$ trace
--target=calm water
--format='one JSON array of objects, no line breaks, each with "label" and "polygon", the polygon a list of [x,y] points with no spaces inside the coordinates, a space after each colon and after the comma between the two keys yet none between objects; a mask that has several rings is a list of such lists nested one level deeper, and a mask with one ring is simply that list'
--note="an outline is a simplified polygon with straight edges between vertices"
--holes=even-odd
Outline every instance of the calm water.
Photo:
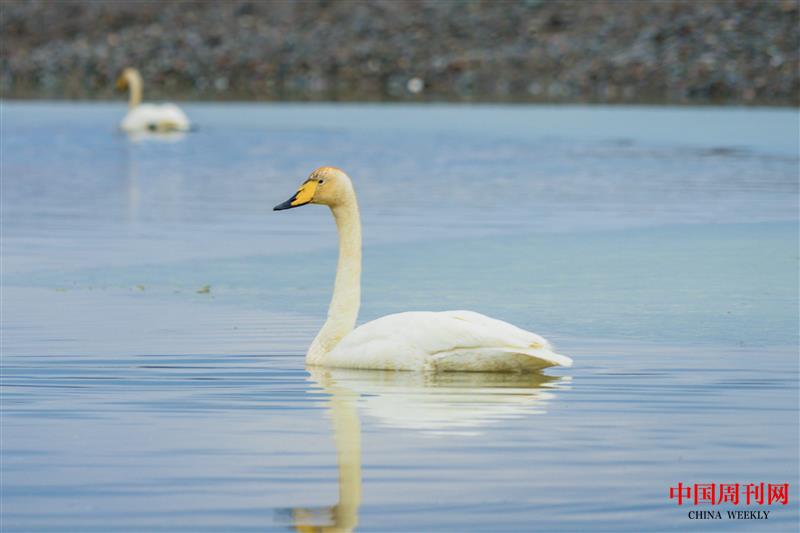
[{"label": "calm water", "polygon": [[[181,138],[128,139],[113,130],[125,106],[3,102],[2,107],[2,526],[4,531],[283,530],[311,525],[378,531],[681,530],[795,531],[798,523],[798,116],[795,110],[461,106],[186,105],[199,130]],[[317,206],[274,214],[270,207],[288,198],[310,170],[324,163],[343,167],[354,178],[362,205],[365,245],[363,320],[403,310],[469,308],[503,318],[548,337],[577,364],[532,376],[440,375],[305,370],[302,355],[324,318],[335,266],[335,230],[326,210]],[[737,507],[772,511],[767,521],[693,520],[668,495],[675,483],[791,483],[790,505]]]}]

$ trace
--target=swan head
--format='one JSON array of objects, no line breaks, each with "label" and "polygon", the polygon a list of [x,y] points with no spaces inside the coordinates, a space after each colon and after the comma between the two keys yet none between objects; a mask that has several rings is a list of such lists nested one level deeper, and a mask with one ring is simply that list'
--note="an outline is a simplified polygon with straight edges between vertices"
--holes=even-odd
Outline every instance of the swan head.
[{"label": "swan head", "polygon": [[117,90],[124,90],[128,88],[132,84],[141,81],[141,76],[139,72],[134,68],[129,67],[124,69],[116,81],[116,86]]},{"label": "swan head", "polygon": [[308,204],[317,204],[326,205],[332,208],[349,201],[354,195],[352,182],[345,172],[335,167],[320,167],[312,172],[293,196],[286,201],[273,207],[275,211],[290,209]]}]

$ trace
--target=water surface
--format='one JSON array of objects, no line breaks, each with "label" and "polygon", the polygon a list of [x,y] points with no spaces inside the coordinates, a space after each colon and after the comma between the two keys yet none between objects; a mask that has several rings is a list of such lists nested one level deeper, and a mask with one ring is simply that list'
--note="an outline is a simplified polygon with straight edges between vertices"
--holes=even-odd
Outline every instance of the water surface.
[{"label": "water surface", "polygon": [[[793,110],[482,106],[186,105],[199,130],[183,137],[130,139],[113,131],[125,105],[2,102],[2,447],[3,529],[8,531],[279,530],[313,524],[386,531],[673,530],[796,530],[798,470],[798,117]],[[325,209],[316,207],[273,213],[312,169],[325,163],[346,168],[356,183],[363,216],[365,242],[362,321],[400,310],[468,308],[502,318],[547,336],[577,364],[532,376],[453,376],[305,370],[302,355],[324,318],[336,259],[334,226]],[[773,506],[767,522],[692,520],[668,495],[672,484],[760,482],[792,483],[791,506]]]}]

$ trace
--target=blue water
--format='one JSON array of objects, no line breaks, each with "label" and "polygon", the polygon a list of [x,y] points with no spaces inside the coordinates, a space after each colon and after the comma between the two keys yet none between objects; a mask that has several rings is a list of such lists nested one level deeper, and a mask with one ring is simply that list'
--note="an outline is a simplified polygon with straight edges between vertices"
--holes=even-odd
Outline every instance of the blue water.
[{"label": "blue water", "polygon": [[[114,131],[125,105],[2,102],[2,526],[4,531],[279,530],[311,523],[370,531],[699,530],[795,531],[798,523],[798,114],[794,110],[616,107],[193,104],[185,107],[198,130],[179,138],[128,138]],[[314,206],[276,214],[270,208],[289,197],[308,172],[325,163],[342,167],[354,178],[361,205],[365,239],[362,322],[394,311],[471,308],[544,334],[577,364],[535,376],[436,376],[306,371],[302,356],[325,316],[336,260],[335,231],[326,209]],[[668,499],[675,483],[791,483],[790,505],[736,506],[771,511],[768,521],[689,520],[689,506]]]}]

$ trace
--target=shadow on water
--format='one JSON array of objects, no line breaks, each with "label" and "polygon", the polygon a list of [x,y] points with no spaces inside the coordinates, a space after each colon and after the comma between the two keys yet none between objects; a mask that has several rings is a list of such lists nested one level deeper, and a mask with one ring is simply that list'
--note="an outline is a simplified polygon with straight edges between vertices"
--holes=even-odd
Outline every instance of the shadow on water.
[{"label": "shadow on water", "polygon": [[331,419],[338,466],[338,503],[332,506],[284,508],[276,511],[275,521],[290,525],[299,532],[350,532],[357,526],[362,493],[361,462],[361,428],[359,408],[366,414],[393,428],[422,432],[431,435],[458,435],[475,437],[490,429],[490,424],[500,420],[546,413],[545,408],[555,395],[547,390],[570,388],[571,378],[550,376],[544,374],[446,373],[430,374],[426,373],[317,368],[311,367],[309,380],[330,395],[326,406]]}]

